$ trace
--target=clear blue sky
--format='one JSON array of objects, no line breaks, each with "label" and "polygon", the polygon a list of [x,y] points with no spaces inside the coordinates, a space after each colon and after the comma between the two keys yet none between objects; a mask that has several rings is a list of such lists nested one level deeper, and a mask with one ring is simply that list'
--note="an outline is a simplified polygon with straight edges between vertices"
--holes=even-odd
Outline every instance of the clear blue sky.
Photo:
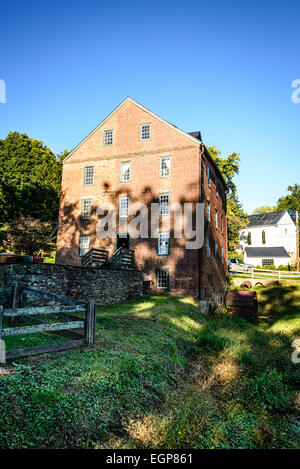
[{"label": "clear blue sky", "polygon": [[59,1],[6,2],[1,4],[0,21],[0,78],[5,80],[7,88],[7,104],[0,104],[0,138],[4,138],[10,130],[15,130],[40,139],[56,153],[73,147],[128,95],[185,131],[201,130],[204,144],[217,146],[225,155],[233,151],[241,154],[241,170],[237,180],[240,199],[247,211],[264,204],[273,205],[291,183],[300,183],[300,104],[292,104],[291,97],[293,80],[300,77],[300,55],[299,51],[300,5],[297,1],[187,1],[182,2],[160,1],[145,2]]}]

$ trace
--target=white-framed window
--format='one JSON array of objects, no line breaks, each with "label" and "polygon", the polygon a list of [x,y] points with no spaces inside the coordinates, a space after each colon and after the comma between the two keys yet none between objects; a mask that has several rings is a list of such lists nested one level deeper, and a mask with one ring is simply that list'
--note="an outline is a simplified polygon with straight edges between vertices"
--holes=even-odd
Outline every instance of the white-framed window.
[{"label": "white-framed window", "polygon": [[219,210],[215,209],[215,228],[217,231],[218,227],[218,211]]},{"label": "white-framed window", "polygon": [[122,182],[126,182],[130,180],[130,176],[131,162],[127,161],[128,162],[121,162],[120,171],[120,181]]},{"label": "white-framed window", "polygon": [[262,232],[262,244],[266,244],[266,234],[264,230]]},{"label": "white-framed window", "polygon": [[169,177],[171,174],[171,159],[168,155],[167,157],[161,157],[160,160],[160,177]]},{"label": "white-framed window", "polygon": [[114,133],[113,129],[109,130],[105,130],[103,139],[104,138],[103,142],[104,146],[114,145],[113,144],[113,133]]},{"label": "white-framed window", "polygon": [[149,124],[142,124],[140,128],[140,136],[141,140],[149,140],[150,138],[150,133],[151,125]]},{"label": "white-framed window", "polygon": [[81,237],[80,235],[79,246],[79,256],[82,256],[86,254],[90,249],[90,236],[88,235],[82,235]]},{"label": "white-framed window", "polygon": [[207,216],[207,219],[210,223],[210,203],[208,200],[206,206],[207,214],[206,212]]},{"label": "white-framed window", "polygon": [[270,265],[274,265],[274,259],[262,259],[262,266]]},{"label": "white-framed window", "polygon": [[94,183],[94,167],[92,166],[88,167],[85,167],[84,170],[84,185],[86,186],[93,185]]},{"label": "white-framed window", "polygon": [[157,251],[158,255],[168,255],[169,253],[169,249],[170,237],[169,232],[159,232],[158,237]]},{"label": "white-framed window", "polygon": [[207,183],[210,188],[211,185],[210,172],[210,168],[211,167],[207,166]]},{"label": "white-framed window", "polygon": [[170,213],[170,195],[168,194],[159,194],[159,214],[160,216],[165,215],[169,215]]},{"label": "white-framed window", "polygon": [[83,199],[82,202],[81,211],[81,215],[83,219],[89,219],[91,218],[92,206],[92,199]]},{"label": "white-framed window", "polygon": [[129,214],[129,196],[120,196],[119,199],[119,218],[128,218]]},{"label": "white-framed window", "polygon": [[156,285],[157,289],[168,289],[169,283],[169,274],[168,270],[162,269],[157,269],[156,272]]},{"label": "white-framed window", "polygon": [[207,258],[210,259],[210,239],[208,236],[207,241]]}]

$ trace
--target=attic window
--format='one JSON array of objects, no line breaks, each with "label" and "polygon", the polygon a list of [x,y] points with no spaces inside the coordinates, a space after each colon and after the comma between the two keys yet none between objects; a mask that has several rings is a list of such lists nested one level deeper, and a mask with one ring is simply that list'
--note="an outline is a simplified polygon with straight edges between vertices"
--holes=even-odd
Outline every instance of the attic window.
[{"label": "attic window", "polygon": [[113,129],[111,130],[105,130],[104,133],[104,145],[106,146],[113,145]]},{"label": "attic window", "polygon": [[149,140],[150,138],[150,124],[145,124],[141,125],[141,140]]}]

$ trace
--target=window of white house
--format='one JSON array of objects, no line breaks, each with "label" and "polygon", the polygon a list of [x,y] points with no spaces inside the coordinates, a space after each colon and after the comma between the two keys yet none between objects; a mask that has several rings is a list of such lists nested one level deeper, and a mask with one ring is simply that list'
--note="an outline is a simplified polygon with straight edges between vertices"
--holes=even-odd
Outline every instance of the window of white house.
[{"label": "window of white house", "polygon": [[266,244],[266,234],[264,230],[262,232],[262,244]]},{"label": "window of white house", "polygon": [[211,183],[210,180],[210,168],[211,167],[207,166],[207,183],[210,188]]},{"label": "window of white house", "polygon": [[207,258],[210,259],[210,238],[207,238]]},{"label": "window of white house", "polygon": [[129,197],[127,196],[120,196],[119,199],[119,217],[122,218],[128,218],[129,214]]},{"label": "window of white house", "polygon": [[208,200],[207,203],[206,207],[207,213],[206,212],[207,216],[207,220],[210,221],[210,203]]},{"label": "window of white house", "polygon": [[285,230],[285,235],[289,234],[288,233],[288,230],[286,228]]},{"label": "window of white house", "polygon": [[83,219],[90,219],[91,215],[92,207],[92,199],[84,199],[82,200],[81,215]]},{"label": "window of white house", "polygon": [[169,247],[170,237],[168,232],[161,232],[158,234],[158,238],[157,251],[158,255],[168,255],[169,253]]},{"label": "window of white house", "polygon": [[149,140],[150,138],[150,124],[144,124],[142,125],[141,126],[141,130],[140,128],[141,136],[141,140]]},{"label": "window of white house", "polygon": [[126,182],[130,180],[130,173],[131,163],[129,162],[121,162],[120,173],[121,171],[120,178],[121,182]]},{"label": "window of white house", "polygon": [[218,212],[216,208],[215,210],[215,228],[217,231],[218,227]]},{"label": "window of white house", "polygon": [[163,157],[161,158],[160,159],[160,177],[167,177],[171,175],[171,158],[169,157]]},{"label": "window of white house", "polygon": [[274,259],[262,259],[262,266],[270,265],[274,265]]},{"label": "window of white house", "polygon": [[159,197],[159,215],[169,215],[170,213],[170,195],[168,194],[160,194]]},{"label": "window of white house", "polygon": [[247,240],[249,247],[252,243],[252,239],[251,232],[249,232],[247,236]]},{"label": "window of white house", "polygon": [[89,185],[93,185],[94,183],[94,167],[90,166],[91,167],[85,167],[84,170],[84,185],[88,186]]},{"label": "window of white house", "polygon": [[104,133],[104,142],[103,142],[105,146],[113,145],[113,129],[109,130],[105,130]]},{"label": "window of white house", "polygon": [[157,269],[156,272],[156,285],[157,289],[168,289],[169,283],[169,274],[168,270],[161,269]]},{"label": "window of white house", "polygon": [[89,251],[90,247],[90,236],[88,235],[82,235],[81,237],[80,235],[79,248],[79,256],[83,256],[84,255]]}]

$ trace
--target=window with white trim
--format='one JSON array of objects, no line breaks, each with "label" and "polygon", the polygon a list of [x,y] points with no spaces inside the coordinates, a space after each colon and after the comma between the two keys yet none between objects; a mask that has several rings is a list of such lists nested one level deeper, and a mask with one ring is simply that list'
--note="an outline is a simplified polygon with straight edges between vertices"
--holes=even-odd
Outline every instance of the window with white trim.
[{"label": "window with white trim", "polygon": [[84,199],[82,200],[81,215],[83,219],[89,219],[91,218],[92,206],[92,199]]},{"label": "window with white trim", "polygon": [[119,218],[128,218],[129,214],[129,196],[120,196],[119,199]]},{"label": "window with white trim", "polygon": [[140,130],[141,141],[142,140],[149,140],[150,138],[150,124],[142,124]]},{"label": "window with white trim", "polygon": [[168,270],[158,269],[156,271],[156,285],[157,289],[168,289],[169,283],[169,274]]},{"label": "window with white trim", "polygon": [[161,157],[160,160],[160,177],[169,177],[171,174],[171,158],[169,157]]},{"label": "window with white trim", "polygon": [[85,167],[84,170],[84,185],[86,186],[93,185],[94,183],[94,167],[92,166],[88,167]]},{"label": "window with white trim", "polygon": [[81,237],[80,235],[79,246],[79,256],[82,256],[86,254],[90,249],[90,236],[88,235],[82,235]]},{"label": "window with white trim", "polygon": [[158,234],[158,238],[157,251],[158,255],[168,255],[169,253],[169,245],[170,239],[169,232],[161,232]]},{"label": "window with white trim", "polygon": [[215,209],[215,228],[217,231],[218,227],[218,211],[219,210]]},{"label": "window with white trim", "polygon": [[210,238],[207,238],[207,258],[210,259]]},{"label": "window with white trim", "polygon": [[266,234],[264,230],[262,232],[262,244],[266,244]]},{"label": "window with white trim", "polygon": [[207,166],[207,183],[210,188],[211,183],[210,178],[210,168],[211,167]]},{"label": "window with white trim", "polygon": [[207,219],[210,223],[210,203],[208,200],[206,206],[207,214],[206,212],[207,216]]},{"label": "window with white trim", "polygon": [[104,146],[114,145],[113,144],[113,129],[109,130],[105,130],[104,133],[104,138],[103,142]]},{"label": "window with white trim", "polygon": [[129,162],[121,162],[120,171],[120,181],[122,182],[126,182],[130,180],[130,175],[131,163]]},{"label": "window with white trim", "polygon": [[170,195],[168,194],[160,194],[159,197],[159,214],[160,216],[165,215],[169,215],[170,213]]},{"label": "window with white trim", "polygon": [[262,259],[262,266],[270,265],[274,265],[274,259]]}]

